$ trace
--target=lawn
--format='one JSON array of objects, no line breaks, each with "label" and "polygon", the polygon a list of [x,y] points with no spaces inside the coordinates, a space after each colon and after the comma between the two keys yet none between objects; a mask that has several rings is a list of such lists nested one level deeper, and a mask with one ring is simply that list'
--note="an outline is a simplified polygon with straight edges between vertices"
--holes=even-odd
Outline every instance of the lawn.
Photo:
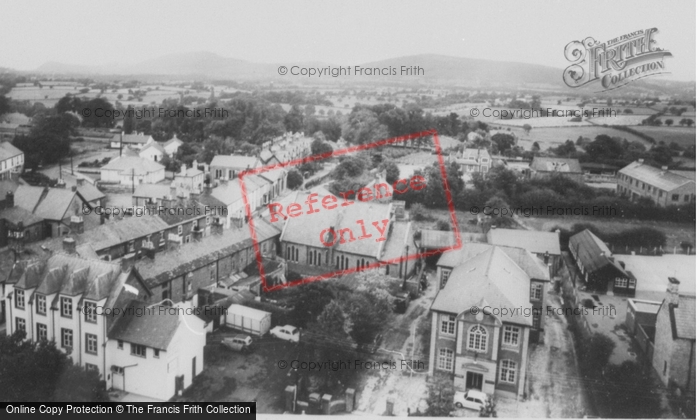
[{"label": "lawn", "polygon": [[[579,136],[593,140],[597,136],[603,134],[613,137],[625,138],[629,141],[637,141],[648,147],[651,146],[647,141],[636,135],[607,127],[590,126],[572,127],[540,128],[533,128],[528,135],[521,127],[510,127],[498,131],[516,135],[518,139],[518,145],[522,147],[526,150],[530,150],[534,142],[538,142],[541,150],[545,150],[550,147],[556,147],[568,140],[576,141]],[[511,131],[503,131],[509,128]],[[639,127],[633,127],[635,130]]]}]

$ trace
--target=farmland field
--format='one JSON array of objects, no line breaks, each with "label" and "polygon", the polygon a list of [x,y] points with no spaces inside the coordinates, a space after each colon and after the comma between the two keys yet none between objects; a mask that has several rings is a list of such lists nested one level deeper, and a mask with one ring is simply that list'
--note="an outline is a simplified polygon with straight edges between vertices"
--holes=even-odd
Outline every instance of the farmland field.
[{"label": "farmland field", "polygon": [[653,137],[657,141],[664,141],[667,145],[674,141],[683,147],[696,144],[696,127],[664,127],[660,126],[656,127],[648,126],[634,126],[633,129]]},{"label": "farmland field", "polygon": [[[633,134],[606,127],[589,125],[581,127],[534,128],[533,128],[528,136],[523,129],[519,127],[507,127],[511,131],[504,131],[504,127],[495,131],[513,134],[518,137],[518,145],[522,147],[526,150],[530,150],[532,144],[537,141],[542,151],[550,147],[556,147],[568,140],[576,141],[579,136],[593,140],[597,135],[604,134],[611,136],[639,142],[649,148],[650,144],[640,137]],[[492,136],[494,132],[492,129]]]}]

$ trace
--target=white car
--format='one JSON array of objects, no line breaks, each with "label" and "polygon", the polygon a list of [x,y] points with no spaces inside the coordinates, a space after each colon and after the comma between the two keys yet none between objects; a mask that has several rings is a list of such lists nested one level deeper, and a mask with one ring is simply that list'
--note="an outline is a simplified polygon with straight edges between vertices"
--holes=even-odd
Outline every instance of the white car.
[{"label": "white car", "polygon": [[289,325],[283,326],[276,326],[270,330],[270,334],[275,337],[283,340],[298,343],[300,340],[300,333],[299,329],[293,326]]},{"label": "white car", "polygon": [[490,401],[488,395],[480,391],[474,390],[468,390],[466,393],[460,392],[455,393],[454,398],[454,404],[459,408],[465,408],[479,411],[483,408],[485,408]]}]

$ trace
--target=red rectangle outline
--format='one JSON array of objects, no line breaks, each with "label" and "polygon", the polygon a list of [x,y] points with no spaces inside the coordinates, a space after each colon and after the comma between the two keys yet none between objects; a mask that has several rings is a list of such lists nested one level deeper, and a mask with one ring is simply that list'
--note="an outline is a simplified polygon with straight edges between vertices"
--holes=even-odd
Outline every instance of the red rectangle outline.
[{"label": "red rectangle outline", "polygon": [[[344,275],[376,268],[388,265],[430,256],[447,251],[460,249],[462,245],[461,237],[458,227],[454,204],[447,180],[447,173],[437,131],[432,129],[403,136],[386,139],[371,143],[351,147],[334,151],[258,168],[246,170],[239,173],[238,178],[242,193],[251,236],[262,283],[262,288],[264,292],[274,291],[289,287],[327,279],[340,275]],[[344,270],[338,270],[328,273],[309,277],[279,285],[268,287],[266,281],[262,258],[255,230],[254,221],[244,181],[244,176],[257,174],[275,169],[298,165],[327,158],[341,156],[352,152],[366,150],[382,146],[406,141],[426,136],[432,136],[436,152],[449,212],[452,223],[452,229],[455,236],[455,244],[450,246],[396,258],[386,261],[374,263],[364,267]]]}]

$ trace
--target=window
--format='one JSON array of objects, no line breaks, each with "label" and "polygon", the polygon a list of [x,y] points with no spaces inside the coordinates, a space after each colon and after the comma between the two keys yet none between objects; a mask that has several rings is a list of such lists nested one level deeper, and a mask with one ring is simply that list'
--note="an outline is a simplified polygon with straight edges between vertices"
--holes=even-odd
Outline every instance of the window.
[{"label": "window", "polygon": [[542,292],[543,286],[541,283],[533,282],[531,285],[530,295],[530,299],[533,300],[541,300],[542,298]]},{"label": "window", "polygon": [[679,194],[674,194],[671,196],[671,200],[674,201],[678,201],[679,199]]},{"label": "window", "polygon": [[184,240],[185,243],[190,243],[191,239],[191,235],[187,235],[185,238],[185,242]]},{"label": "window", "polygon": [[154,349],[154,358],[159,358],[160,350],[158,349]]},{"label": "window", "polygon": [[86,333],[85,337],[86,339],[86,350],[85,348],[86,353],[93,354],[97,354],[98,345],[97,344],[97,335]]},{"label": "window", "polygon": [[41,323],[37,323],[37,337],[39,341],[46,341],[48,338],[47,331],[47,327],[46,325]]},{"label": "window", "polygon": [[16,319],[15,317],[16,323],[16,330],[19,331],[26,331],[26,323],[25,319],[18,317]]},{"label": "window", "polygon": [[516,371],[517,365],[514,361],[510,360],[503,360],[501,363],[500,377],[500,381],[510,383],[515,383],[516,377]]},{"label": "window", "polygon": [[623,278],[616,278],[614,283],[615,287],[626,288],[628,284],[627,279]]},{"label": "window", "polygon": [[73,347],[73,331],[69,329],[62,328],[61,331],[61,344],[63,348]]},{"label": "window", "polygon": [[37,302],[36,309],[36,313],[39,314],[46,315],[46,296],[37,294],[36,297],[36,304]]},{"label": "window", "polygon": [[61,297],[61,316],[69,318],[72,318],[72,302],[71,298],[67,297]]},{"label": "window", "polygon": [[504,335],[503,340],[504,344],[513,346],[517,346],[519,343],[519,335],[520,329],[517,327],[506,325],[504,328]]},{"label": "window", "polygon": [[537,308],[533,308],[533,328],[535,329],[539,329],[540,325],[541,313],[541,309]]},{"label": "window", "polygon": [[632,289],[636,288],[636,279],[629,279],[628,282],[628,288]]},{"label": "window", "polygon": [[485,328],[479,325],[478,325],[471,328],[469,333],[468,340],[468,349],[478,352],[486,352],[486,348],[488,335]]},{"label": "window", "polygon": [[688,194],[684,195],[684,202],[689,202],[690,198],[690,195],[686,195]]},{"label": "window", "polygon": [[196,220],[192,222],[192,230],[196,230],[198,228],[198,224]]},{"label": "window", "polygon": [[452,350],[444,348],[439,349],[438,364],[438,369],[443,370],[452,371],[453,367],[453,363],[454,353]]},{"label": "window", "polygon": [[85,321],[87,322],[96,323],[97,321],[97,315],[96,310],[97,312],[97,307],[96,303],[92,302],[85,302],[84,309],[85,317]]},{"label": "window", "polygon": [[123,350],[123,343],[124,345],[123,341],[119,340],[118,340],[117,344],[117,348],[121,350],[122,348]]},{"label": "window", "polygon": [[207,226],[211,224],[211,219],[208,215],[206,218],[206,224]]},{"label": "window", "polygon": [[131,354],[137,356],[146,358],[146,347],[142,345],[132,344],[131,345]]},{"label": "window", "polygon": [[454,335],[455,333],[455,316],[449,315],[441,315],[441,333],[450,335]]},{"label": "window", "polygon": [[15,289],[15,307],[19,309],[24,309],[25,307],[25,291],[20,289]]},{"label": "window", "polygon": [[135,251],[134,250],[134,241],[129,241],[128,246],[128,250],[131,252]]},{"label": "window", "polygon": [[85,367],[86,371],[95,370],[95,371],[99,371],[99,370],[98,366],[93,364],[87,363],[86,362]]},{"label": "window", "polygon": [[451,273],[451,270],[443,268],[441,272],[441,287],[442,289],[445,285]]},{"label": "window", "polygon": [[177,230],[178,235],[182,235],[183,231],[183,229],[182,225],[178,225]]}]

